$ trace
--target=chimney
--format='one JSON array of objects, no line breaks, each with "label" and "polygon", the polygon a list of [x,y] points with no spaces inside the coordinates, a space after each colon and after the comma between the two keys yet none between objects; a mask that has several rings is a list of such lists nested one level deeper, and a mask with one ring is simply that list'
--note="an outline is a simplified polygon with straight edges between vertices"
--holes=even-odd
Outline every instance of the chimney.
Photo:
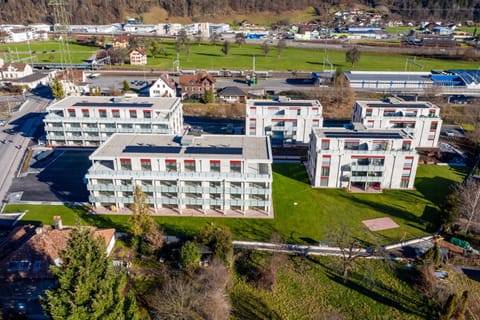
[{"label": "chimney", "polygon": [[59,230],[63,229],[63,225],[61,216],[54,216],[53,221],[54,219],[54,229],[58,229]]}]

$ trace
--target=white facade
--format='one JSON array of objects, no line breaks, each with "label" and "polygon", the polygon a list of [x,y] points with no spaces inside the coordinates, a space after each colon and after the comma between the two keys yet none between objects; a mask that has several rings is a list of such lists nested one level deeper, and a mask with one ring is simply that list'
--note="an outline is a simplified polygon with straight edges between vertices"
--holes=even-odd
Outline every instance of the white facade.
[{"label": "white facade", "polygon": [[47,143],[52,146],[97,146],[113,134],[117,132],[142,134],[146,133],[163,134],[181,134],[183,129],[183,116],[181,100],[177,98],[136,98],[95,96],[71,96],[63,99],[47,107],[47,114],[44,120]]},{"label": "white facade", "polygon": [[33,69],[29,64],[21,63],[6,63],[8,64],[3,64],[0,68],[0,80],[6,81],[7,80],[19,79],[33,74]]},{"label": "white facade", "polygon": [[351,190],[378,191],[385,189],[409,189],[413,188],[419,157],[412,145],[412,141],[401,130],[377,130],[371,129],[367,130],[331,129],[313,129],[308,152],[308,158],[307,171],[313,187],[328,188],[347,188]]},{"label": "white facade", "polygon": [[151,86],[149,89],[149,96],[152,97],[176,97],[176,90],[175,81],[166,74],[162,74]]},{"label": "white facade", "polygon": [[442,120],[440,117],[440,108],[429,102],[418,101],[414,102],[400,101],[393,98],[386,100],[357,101],[353,109],[352,121],[361,123],[368,129],[399,129],[409,134],[413,137],[413,146],[423,148],[437,147],[442,125]]},{"label": "white facade", "polygon": [[269,100],[247,100],[246,109],[246,117],[245,132],[247,136],[270,136],[273,145],[294,144],[308,144],[312,128],[319,128],[323,126],[322,106],[318,100],[300,100],[280,99],[279,101]]},{"label": "white facade", "polygon": [[253,217],[273,217],[272,194],[272,155],[268,138],[224,135],[206,135],[197,137],[185,136],[180,142],[172,135],[149,135],[115,134],[95,151],[90,157],[92,165],[86,176],[91,202],[98,213],[129,213],[128,207],[133,203],[134,188],[138,185],[147,196],[147,202],[153,213],[161,215],[223,215]]}]

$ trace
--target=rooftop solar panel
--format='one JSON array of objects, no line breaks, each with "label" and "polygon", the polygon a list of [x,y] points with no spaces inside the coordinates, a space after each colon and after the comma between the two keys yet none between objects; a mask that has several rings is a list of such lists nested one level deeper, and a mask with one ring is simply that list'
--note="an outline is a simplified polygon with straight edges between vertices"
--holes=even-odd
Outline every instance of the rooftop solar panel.
[{"label": "rooftop solar panel", "polygon": [[124,153],[163,153],[176,154],[180,153],[181,149],[181,147],[177,146],[160,146],[140,145],[133,145],[129,146],[125,146],[123,150]]},{"label": "rooftop solar panel", "polygon": [[352,138],[352,139],[356,138],[360,139],[364,138],[379,139],[403,139],[402,135],[399,133],[395,132],[391,133],[383,132],[357,132],[353,131],[345,132],[328,132],[328,131],[323,133],[325,137],[332,138]]},{"label": "rooftop solar panel", "polygon": [[151,103],[128,103],[108,102],[98,102],[100,103],[92,102],[78,102],[73,105],[73,106],[84,107],[113,107],[132,108],[136,108],[134,107],[141,108],[150,108],[154,105]]},{"label": "rooftop solar panel", "polygon": [[238,155],[242,155],[243,151],[243,149],[238,147],[187,147],[185,151],[185,154],[219,154]]},{"label": "rooftop solar panel", "polygon": [[300,102],[279,102],[271,101],[269,102],[254,102],[254,105],[257,106],[294,106],[307,107],[311,107],[312,105],[312,103]]}]

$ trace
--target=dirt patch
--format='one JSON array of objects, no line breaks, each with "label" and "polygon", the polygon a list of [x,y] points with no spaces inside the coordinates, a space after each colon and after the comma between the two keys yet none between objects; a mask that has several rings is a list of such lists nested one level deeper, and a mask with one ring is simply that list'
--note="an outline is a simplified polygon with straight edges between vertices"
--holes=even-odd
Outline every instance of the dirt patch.
[{"label": "dirt patch", "polygon": [[369,230],[373,231],[377,231],[395,228],[398,228],[399,226],[398,224],[394,222],[391,218],[386,217],[384,218],[379,218],[375,219],[363,220],[362,222]]},{"label": "dirt patch", "polygon": [[185,103],[183,106],[183,111],[184,115],[189,116],[205,117],[214,118],[237,119],[245,119],[245,104],[211,104],[189,103]]}]

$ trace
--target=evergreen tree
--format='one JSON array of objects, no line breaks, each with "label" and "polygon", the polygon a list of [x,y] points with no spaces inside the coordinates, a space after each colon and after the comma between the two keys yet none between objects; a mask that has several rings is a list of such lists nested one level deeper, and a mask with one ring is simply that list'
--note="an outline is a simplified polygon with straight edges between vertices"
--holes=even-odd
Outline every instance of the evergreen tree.
[{"label": "evergreen tree", "polygon": [[210,88],[209,90],[206,90],[203,99],[204,103],[213,103],[215,101],[215,97],[213,92]]},{"label": "evergreen tree", "polygon": [[359,50],[355,47],[352,48],[347,51],[346,50],[345,61],[351,63],[351,67],[353,68],[354,66],[360,59],[361,54]]},{"label": "evergreen tree", "polygon": [[226,227],[219,227],[212,223],[210,223],[201,229],[199,233],[199,242],[207,246],[211,249],[213,253],[213,257],[224,263],[226,266],[231,267],[233,260],[233,237],[230,230]]},{"label": "evergreen tree", "polygon": [[57,78],[55,78],[51,86],[52,94],[56,100],[61,99],[65,97],[65,92],[63,86]]},{"label": "evergreen tree", "polygon": [[182,247],[180,251],[180,263],[182,268],[188,270],[192,270],[198,267],[201,258],[201,254],[197,246],[194,242],[188,241],[182,246]]},{"label": "evergreen tree", "polygon": [[77,228],[72,230],[65,249],[60,252],[61,266],[51,266],[52,273],[58,278],[58,288],[46,291],[46,297],[41,300],[44,311],[54,320],[89,320],[100,319],[104,320],[133,319],[138,319],[138,309],[133,293],[125,294],[126,282],[126,277],[115,273],[111,260],[106,256],[106,248],[103,239],[95,239],[88,229]]},{"label": "evergreen tree", "polygon": [[129,219],[130,229],[134,237],[134,240],[138,246],[138,248],[141,248],[141,244],[142,238],[146,237],[146,235],[151,233],[154,227],[156,227],[155,223],[150,214],[150,210],[146,201],[146,195],[142,192],[141,187],[137,185],[135,188],[134,195],[133,203],[131,207],[131,211],[132,213]]},{"label": "evergreen tree", "polygon": [[124,92],[128,92],[130,89],[130,88],[129,84],[127,80],[124,80],[122,86],[123,84],[123,90]]}]

